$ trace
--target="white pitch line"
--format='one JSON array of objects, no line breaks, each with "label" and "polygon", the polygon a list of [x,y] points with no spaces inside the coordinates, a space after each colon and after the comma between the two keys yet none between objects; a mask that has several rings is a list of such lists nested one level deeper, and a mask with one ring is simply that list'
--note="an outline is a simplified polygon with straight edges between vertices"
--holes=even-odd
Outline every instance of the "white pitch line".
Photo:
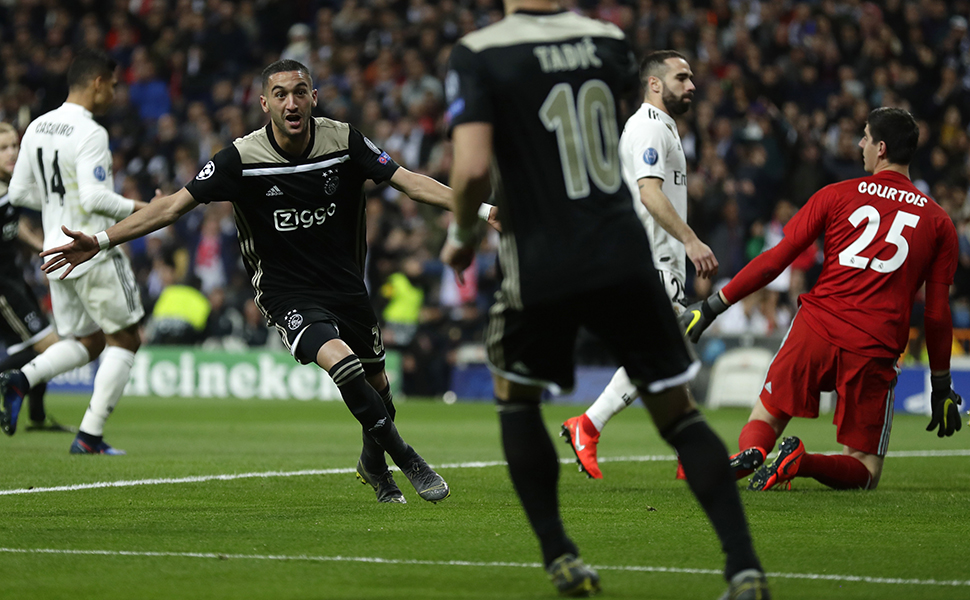
[{"label": "white pitch line", "polygon": [[[335,468],[333,469],[316,469],[293,471],[278,471],[192,476],[176,478],[158,478],[138,480],[125,480],[46,487],[34,487],[5,490],[0,490],[0,496],[56,492],[64,492],[108,488],[118,488],[151,485],[190,483],[199,483],[211,481],[228,481],[240,479],[305,476],[314,475],[352,474],[357,470],[353,468]],[[486,468],[506,465],[506,461],[475,461],[469,462],[434,465],[435,469],[466,468]],[[675,460],[675,456],[655,456],[621,457],[610,459],[603,458],[602,462],[658,461]],[[573,463],[573,459],[561,459],[562,464]],[[395,470],[400,470],[396,467],[391,468]]]},{"label": "white pitch line", "polygon": [[[32,494],[41,493],[78,491],[94,489],[134,487],[138,486],[189,483],[201,483],[211,481],[229,481],[241,479],[287,477],[319,475],[350,474],[356,471],[352,468],[335,468],[331,469],[312,469],[293,471],[278,471],[192,476],[176,478],[159,478],[136,480],[125,480],[46,487],[33,487],[4,490],[0,490],[0,496]],[[905,458],[914,457],[943,457],[970,456],[970,450],[951,450],[901,451],[887,453],[887,457]],[[598,462],[643,462],[672,461],[676,459],[674,455],[646,455],[638,456],[602,457]],[[486,468],[506,465],[506,461],[474,461],[468,462],[433,465],[436,469],[469,468]],[[575,459],[564,458],[559,461],[563,464],[573,464]],[[398,471],[397,466],[391,468]]]},{"label": "white pitch line", "polygon": [[[133,551],[9,548],[0,547],[0,553],[17,554],[41,554],[64,555],[170,558],[193,558],[227,560],[286,561],[326,562],[348,562],[397,565],[488,567],[529,568],[541,568],[540,563],[491,562],[451,560],[445,561],[410,559],[392,559],[377,557],[321,556],[303,555],[267,555],[200,552],[169,552]],[[970,580],[905,579],[832,574],[792,573],[780,573],[768,572],[767,577],[774,579],[820,580],[900,585],[970,587]],[[594,569],[603,570],[721,576],[723,571],[712,569],[642,566],[593,565]]]}]

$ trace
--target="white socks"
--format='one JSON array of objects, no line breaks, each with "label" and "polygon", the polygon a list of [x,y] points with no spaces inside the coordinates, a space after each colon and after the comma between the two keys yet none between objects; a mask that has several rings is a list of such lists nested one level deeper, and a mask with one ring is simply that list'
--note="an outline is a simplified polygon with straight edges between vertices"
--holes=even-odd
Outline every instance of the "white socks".
[{"label": "white socks", "polygon": [[608,385],[597,399],[585,413],[597,430],[601,431],[607,422],[638,398],[639,392],[629,379],[625,370],[622,366],[616,372]]},{"label": "white socks", "polygon": [[87,364],[91,359],[85,346],[74,339],[65,339],[57,342],[20,369],[28,381],[29,386],[33,387],[48,382],[56,376]]},{"label": "white socks", "polygon": [[84,433],[96,436],[102,436],[105,422],[119,400],[129,380],[129,376],[134,360],[134,353],[118,346],[107,346],[101,355],[101,362],[94,379],[94,387],[90,403],[79,428]]}]

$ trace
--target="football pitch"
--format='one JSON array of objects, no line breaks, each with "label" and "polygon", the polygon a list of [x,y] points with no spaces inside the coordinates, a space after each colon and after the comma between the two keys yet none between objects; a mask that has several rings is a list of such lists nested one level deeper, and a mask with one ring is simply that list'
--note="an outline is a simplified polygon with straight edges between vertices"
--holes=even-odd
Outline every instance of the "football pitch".
[{"label": "football pitch", "polygon": [[[125,457],[69,456],[70,434],[21,432],[0,442],[0,599],[60,599],[505,599],[557,597],[540,566],[538,547],[510,485],[502,458],[495,407],[487,403],[399,402],[397,423],[403,435],[449,481],[453,496],[436,506],[420,500],[400,473],[396,478],[409,502],[405,505],[378,504],[371,489],[358,483],[353,472],[360,449],[360,429],[341,402],[125,398],[108,424],[106,441],[129,452]],[[962,599],[970,597],[970,430],[942,440],[924,430],[929,417],[897,415],[881,487],[876,492],[836,492],[809,480],[796,479],[792,491],[741,492],[756,542],[776,599]],[[601,570],[603,598],[716,599],[723,591],[723,557],[710,526],[683,481],[675,481],[673,455],[653,429],[644,411],[635,407],[611,421],[599,446],[605,480],[594,481],[577,472],[568,445],[555,438],[564,462],[559,483],[563,518],[586,561]],[[829,415],[815,421],[793,421],[789,433],[803,438],[809,451],[839,451]],[[735,408],[706,413],[732,451],[748,412]],[[87,398],[49,395],[48,409],[64,423],[79,423]],[[582,407],[548,405],[544,413],[551,433]]]}]

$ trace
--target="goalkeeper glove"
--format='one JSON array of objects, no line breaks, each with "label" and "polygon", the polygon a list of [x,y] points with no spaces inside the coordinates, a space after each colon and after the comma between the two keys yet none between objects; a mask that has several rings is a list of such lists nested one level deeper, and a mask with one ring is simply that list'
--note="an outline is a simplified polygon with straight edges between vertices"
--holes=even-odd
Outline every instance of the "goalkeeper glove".
[{"label": "goalkeeper glove", "polygon": [[949,373],[942,376],[931,376],[931,404],[932,416],[931,421],[926,430],[931,431],[938,426],[937,437],[951,436],[955,431],[959,431],[962,426],[958,406],[962,405],[962,398],[952,388],[952,381]]},{"label": "goalkeeper glove", "polygon": [[715,292],[706,300],[689,305],[684,313],[679,317],[679,321],[689,339],[696,344],[702,334],[711,324],[716,317],[727,309],[729,305],[722,300],[719,292]]}]

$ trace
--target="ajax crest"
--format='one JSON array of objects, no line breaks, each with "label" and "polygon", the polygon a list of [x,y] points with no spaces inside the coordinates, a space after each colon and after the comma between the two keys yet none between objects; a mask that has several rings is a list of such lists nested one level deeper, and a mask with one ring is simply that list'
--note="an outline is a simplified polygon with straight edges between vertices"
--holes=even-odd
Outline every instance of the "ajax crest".
[{"label": "ajax crest", "polygon": [[298,313],[292,310],[287,316],[286,321],[289,329],[295,331],[302,325],[303,321],[303,317]]}]

